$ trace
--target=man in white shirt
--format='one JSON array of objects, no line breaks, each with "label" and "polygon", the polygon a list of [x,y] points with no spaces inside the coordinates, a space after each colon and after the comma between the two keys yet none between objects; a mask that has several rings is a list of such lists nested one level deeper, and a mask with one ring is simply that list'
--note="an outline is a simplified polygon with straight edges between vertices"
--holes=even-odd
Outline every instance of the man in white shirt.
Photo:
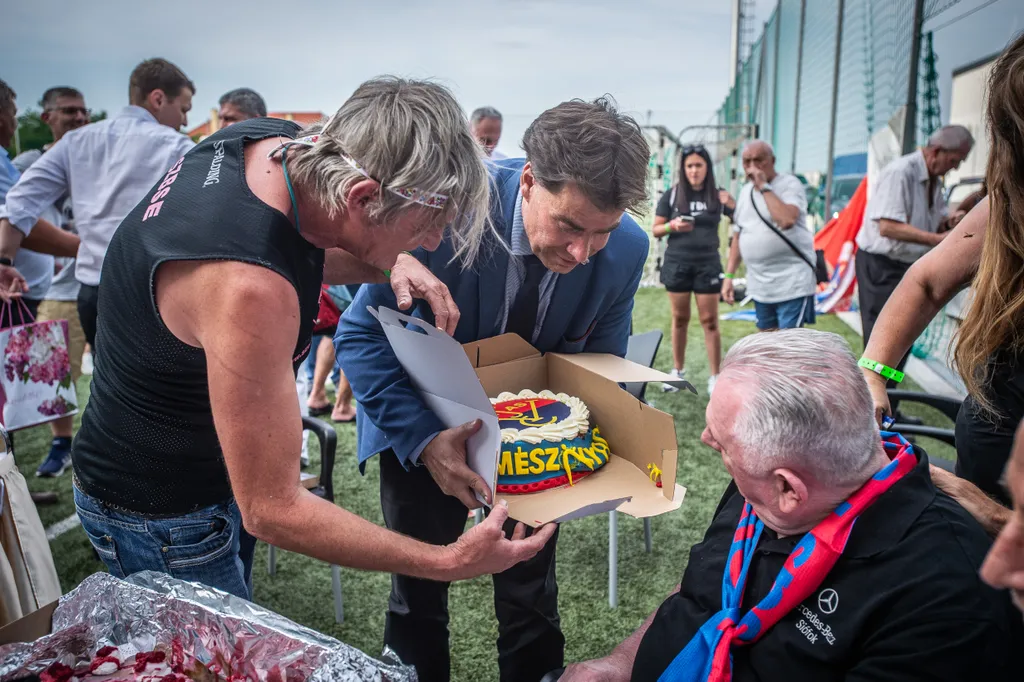
[{"label": "man in white shirt", "polygon": [[953,223],[950,219],[943,193],[942,178],[948,172],[960,166],[973,147],[973,137],[965,127],[951,124],[940,129],[931,135],[926,146],[891,162],[882,171],[873,187],[866,209],[863,225],[857,237],[858,250],[855,261],[864,342],[867,343],[876,320],[889,297],[912,264],[944,239]]},{"label": "man in white shirt", "polygon": [[498,110],[489,106],[477,108],[471,115],[470,120],[471,131],[473,136],[483,148],[489,160],[497,161],[508,157],[495,149],[501,138],[503,120],[502,115]]},{"label": "man in white shirt", "polygon": [[[723,190],[720,195],[721,202],[733,210],[734,232],[722,286],[722,295],[727,302],[734,303],[732,276],[741,260],[746,262],[747,290],[754,300],[758,330],[800,327],[815,321],[814,300],[816,280],[812,265],[815,261],[813,236],[806,226],[807,201],[805,188],[797,177],[775,171],[775,156],[771,145],[761,139],[746,143],[742,153],[742,163],[748,181],[741,189],[737,201]],[[799,251],[799,255],[786,241]],[[770,221],[775,230],[765,222]]]},{"label": "man in white shirt", "polygon": [[[176,131],[186,123],[195,86],[179,68],[164,59],[151,59],[138,64],[129,79],[130,105],[113,117],[68,133],[32,166],[9,191],[6,200],[6,218],[0,221],[0,296],[6,298],[26,291],[25,279],[12,265],[22,243],[34,250],[58,256],[77,256],[76,277],[81,284],[78,300],[79,316],[86,338],[95,353],[101,352],[95,347],[96,305],[100,274],[108,244],[121,221],[163,177],[167,170],[193,146],[192,140]],[[73,188],[72,205],[79,237],[38,219],[60,197]]]},{"label": "man in white shirt", "polygon": [[[81,376],[81,361],[85,345],[85,337],[80,323],[76,304],[79,288],[75,275],[75,259],[39,255],[48,260],[52,280],[39,303],[36,318],[38,322],[67,320],[67,345],[73,382]],[[23,174],[67,133],[89,123],[89,113],[82,93],[71,87],[52,87],[45,92],[40,103],[42,107],[41,119],[50,129],[55,140],[41,150],[33,149],[19,155],[11,162]],[[49,423],[53,437],[49,454],[36,471],[38,477],[59,477],[70,464],[71,443],[73,432],[73,416],[66,416]],[[70,198],[65,194],[41,216],[50,223],[67,231],[74,232]],[[18,251],[18,259],[33,252],[23,248]],[[19,261],[15,259],[15,266],[20,270]]]}]

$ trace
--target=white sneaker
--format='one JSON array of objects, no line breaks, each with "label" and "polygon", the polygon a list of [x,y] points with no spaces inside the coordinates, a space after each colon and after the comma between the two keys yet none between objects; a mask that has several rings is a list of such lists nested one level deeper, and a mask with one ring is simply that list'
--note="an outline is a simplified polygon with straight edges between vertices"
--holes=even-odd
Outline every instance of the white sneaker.
[{"label": "white sneaker", "polygon": [[717,379],[717,375],[713,375],[708,378],[707,387],[708,396],[710,397],[712,395]]},{"label": "white sneaker", "polygon": [[[686,376],[686,372],[685,368],[680,370],[674,368],[669,373],[674,379],[681,380],[685,380]],[[679,388],[663,382],[662,386],[662,390],[667,393],[672,392],[677,392]]]}]

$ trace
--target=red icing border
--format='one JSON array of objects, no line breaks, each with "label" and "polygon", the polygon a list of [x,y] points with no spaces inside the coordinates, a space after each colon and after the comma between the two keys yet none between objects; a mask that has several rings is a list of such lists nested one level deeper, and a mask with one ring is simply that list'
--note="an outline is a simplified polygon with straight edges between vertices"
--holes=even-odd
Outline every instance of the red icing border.
[{"label": "red icing border", "polygon": [[[497,493],[510,494],[526,494],[538,492],[570,484],[568,476],[564,474],[560,476],[539,481],[523,484],[497,484],[496,489]],[[573,483],[595,472],[592,471],[583,471],[585,472],[573,473]]]}]

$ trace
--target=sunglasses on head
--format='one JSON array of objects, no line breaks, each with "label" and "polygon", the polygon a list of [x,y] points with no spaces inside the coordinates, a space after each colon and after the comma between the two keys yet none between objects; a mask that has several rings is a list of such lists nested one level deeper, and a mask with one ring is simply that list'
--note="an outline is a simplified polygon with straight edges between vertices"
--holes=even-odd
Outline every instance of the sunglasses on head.
[{"label": "sunglasses on head", "polygon": [[683,147],[681,151],[683,158],[691,154],[695,153],[702,154],[706,154],[707,152],[706,148],[702,145],[689,145],[684,147]]}]

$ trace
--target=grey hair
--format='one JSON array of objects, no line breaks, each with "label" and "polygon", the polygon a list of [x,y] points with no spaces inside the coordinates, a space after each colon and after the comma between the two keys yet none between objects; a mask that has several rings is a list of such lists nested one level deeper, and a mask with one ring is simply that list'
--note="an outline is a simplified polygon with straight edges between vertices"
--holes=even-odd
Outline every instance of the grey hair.
[{"label": "grey hair", "polygon": [[935,149],[954,151],[959,150],[965,147],[973,148],[975,142],[973,136],[967,128],[961,125],[954,124],[941,127],[930,135],[928,139],[927,146]]},{"label": "grey hair", "polygon": [[600,210],[622,210],[641,216],[648,208],[648,168],[650,153],[647,141],[636,121],[627,115],[619,113],[610,97],[602,97],[592,102],[577,99],[562,103],[542,113],[526,130],[522,144],[534,176],[546,190],[558,193],[566,183],[573,183]]},{"label": "grey hair", "polygon": [[485,119],[497,119],[500,123],[503,119],[502,114],[496,109],[490,106],[486,106],[475,109],[472,113],[470,119],[471,124],[475,124]]},{"label": "grey hair", "polygon": [[775,158],[775,152],[773,146],[767,141],[759,139],[753,139],[745,142],[742,149],[741,154],[745,153],[749,148],[757,146],[763,146],[767,148],[773,158]]},{"label": "grey hair", "polygon": [[226,93],[219,99],[219,105],[222,106],[226,103],[230,103],[237,107],[239,110],[251,118],[263,117],[267,117],[267,108],[264,100],[258,93],[251,89],[247,88],[237,88]]},{"label": "grey hair", "polygon": [[[455,257],[466,268],[475,260],[489,228],[490,179],[477,143],[470,133],[465,115],[449,89],[435,83],[385,76],[365,81],[329,120],[305,128],[300,135],[321,134],[313,148],[293,147],[289,150],[289,165],[294,181],[315,197],[333,218],[344,209],[348,188],[365,177],[340,156],[344,154],[358,163],[382,188],[369,217],[383,229],[407,211],[419,211],[428,225],[447,225],[455,250]],[[428,208],[386,189],[418,189],[448,196],[444,209]]]},{"label": "grey hair", "polygon": [[40,100],[40,105],[45,112],[55,107],[58,99],[63,97],[84,99],[83,93],[73,87],[63,86],[47,88]]},{"label": "grey hair", "polygon": [[750,335],[733,344],[722,364],[721,378],[740,379],[750,391],[734,424],[733,435],[743,448],[742,467],[754,477],[764,477],[782,466],[811,476],[823,485],[842,487],[862,484],[870,474],[881,446],[872,400],[867,384],[847,343],[838,334],[802,329],[790,329]]}]

